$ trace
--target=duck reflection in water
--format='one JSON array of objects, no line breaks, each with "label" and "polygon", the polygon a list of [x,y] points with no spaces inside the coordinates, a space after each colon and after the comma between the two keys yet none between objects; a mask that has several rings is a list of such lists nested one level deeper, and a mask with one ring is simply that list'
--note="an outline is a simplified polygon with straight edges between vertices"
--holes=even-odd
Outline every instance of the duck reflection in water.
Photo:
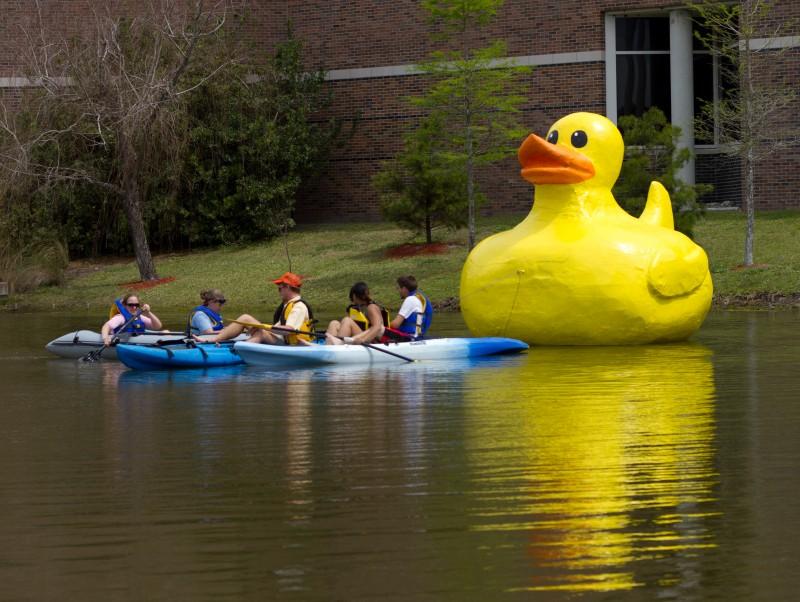
[{"label": "duck reflection in water", "polygon": [[[503,488],[508,495],[485,495],[488,506],[480,508],[477,530],[492,532],[525,532],[530,582],[509,585],[511,590],[611,591],[628,589],[653,581],[679,590],[696,579],[697,557],[715,545],[709,522],[714,514],[714,382],[709,350],[694,344],[629,348],[532,348],[525,366],[485,374],[478,369],[467,375],[472,429],[467,440],[476,444],[471,462],[478,473],[478,487]],[[483,449],[480,442],[501,437],[510,445],[489,455]],[[512,483],[497,483],[511,477]]]}]

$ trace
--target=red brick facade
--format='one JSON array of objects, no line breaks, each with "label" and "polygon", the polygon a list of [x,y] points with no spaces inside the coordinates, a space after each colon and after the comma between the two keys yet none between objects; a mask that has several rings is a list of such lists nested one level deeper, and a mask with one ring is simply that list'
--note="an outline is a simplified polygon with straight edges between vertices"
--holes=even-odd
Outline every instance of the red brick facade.
[{"label": "red brick facade", "polygon": [[[337,70],[388,67],[415,64],[435,48],[425,14],[415,0],[351,0],[342,3],[329,0],[249,0],[242,34],[267,52],[286,36],[286,24],[290,19],[295,35],[305,41],[309,67],[322,67],[332,73],[333,114],[345,118],[358,117],[356,132],[347,147],[334,159],[315,190],[305,192],[298,204],[297,219],[379,219],[377,196],[369,182],[383,160],[391,158],[400,148],[403,132],[415,125],[419,112],[403,99],[421,92],[424,82],[420,76],[403,76],[337,79]],[[545,0],[541,2],[507,0],[495,22],[481,34],[481,42],[504,38],[511,57],[595,51],[600,60],[535,67],[526,82],[530,98],[523,108],[522,120],[531,131],[543,133],[556,118],[577,110],[606,113],[604,14],[680,8],[681,2],[671,4],[652,0]],[[763,209],[800,208],[800,147],[773,155],[760,171],[757,186],[757,207]],[[527,210],[531,205],[532,188],[519,178],[516,162],[511,159],[480,174],[481,190],[491,199],[484,212]],[[0,0],[0,78],[16,75],[22,27],[36,17],[32,0]],[[41,0],[44,18],[51,24],[60,23],[64,31],[77,32],[91,3],[86,0]],[[781,55],[780,79],[796,86],[800,81],[800,49],[794,47]],[[800,1],[782,0],[772,16],[782,22],[800,18]],[[791,127],[800,128],[800,100],[784,115]],[[14,98],[14,89],[0,88],[0,98]]]}]

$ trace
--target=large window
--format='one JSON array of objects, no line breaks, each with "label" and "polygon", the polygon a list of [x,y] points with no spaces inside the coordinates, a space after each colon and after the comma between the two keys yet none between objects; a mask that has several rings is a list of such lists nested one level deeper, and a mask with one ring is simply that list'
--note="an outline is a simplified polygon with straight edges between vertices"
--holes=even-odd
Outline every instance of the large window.
[{"label": "large window", "polygon": [[669,17],[615,17],[617,115],[640,115],[654,105],[663,111],[669,121],[671,117],[669,25]]},{"label": "large window", "polygon": [[[729,94],[736,92],[736,85],[727,74],[730,70],[693,35],[698,27],[683,8],[672,13],[666,11],[631,15],[606,15],[606,76],[607,114],[614,122],[622,115],[641,115],[654,105],[662,110],[670,122],[681,127],[684,132],[694,129],[693,117],[701,115],[701,108],[710,101],[715,106]],[[740,199],[739,168],[736,160],[720,154],[718,128],[713,134],[700,138],[696,129],[694,138],[684,142],[695,151],[696,160],[687,166],[694,173],[684,176],[688,181],[713,183],[715,190],[705,201],[738,203]]]},{"label": "large window", "polygon": [[[609,97],[609,116],[615,119],[623,115],[640,115],[653,106],[660,108],[669,121],[673,121],[671,102],[672,98],[671,79],[670,54],[670,20],[667,14],[647,16],[613,16],[608,20],[607,43],[610,47],[606,61],[613,61],[613,68],[608,69],[612,81],[608,81],[607,90]],[[695,36],[692,41],[694,105],[694,114],[698,116],[704,103],[717,101],[737,88],[725,75],[731,71],[720,64],[720,59],[709,52]],[[698,139],[697,143],[702,145],[717,144],[719,140],[715,135],[715,139]]]}]

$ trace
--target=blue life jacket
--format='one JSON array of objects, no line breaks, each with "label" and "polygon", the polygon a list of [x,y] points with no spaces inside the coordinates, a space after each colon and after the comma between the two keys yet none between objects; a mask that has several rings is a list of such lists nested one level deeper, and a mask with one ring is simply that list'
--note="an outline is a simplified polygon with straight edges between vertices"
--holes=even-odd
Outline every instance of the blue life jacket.
[{"label": "blue life jacket", "polygon": [[117,334],[121,332],[142,333],[144,332],[146,328],[144,323],[139,316],[135,319],[123,329],[122,326],[130,320],[134,316],[127,309],[127,307],[122,303],[122,299],[116,299],[114,302],[117,309],[124,319],[123,324],[118,327],[114,330],[114,334]]},{"label": "blue life jacket", "polygon": [[423,309],[422,313],[414,312],[404,319],[403,323],[399,326],[398,330],[409,335],[415,339],[422,338],[428,330],[432,321],[433,309],[426,295],[418,291],[412,291],[409,296],[414,295],[419,299],[422,305]]},{"label": "blue life jacket", "polygon": [[187,332],[191,332],[192,328],[192,319],[195,313],[199,311],[208,316],[211,321],[213,331],[221,331],[224,327],[222,315],[203,305],[199,305],[192,310],[189,317],[189,322],[187,326]]}]

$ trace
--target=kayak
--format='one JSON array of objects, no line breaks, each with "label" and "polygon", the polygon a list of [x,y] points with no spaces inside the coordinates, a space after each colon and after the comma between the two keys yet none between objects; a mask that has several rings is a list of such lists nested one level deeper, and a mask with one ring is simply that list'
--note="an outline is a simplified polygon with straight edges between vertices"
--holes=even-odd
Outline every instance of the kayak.
[{"label": "kayak", "polygon": [[407,358],[411,360],[454,360],[522,351],[529,348],[527,344],[516,339],[496,337],[483,337],[479,338],[446,338],[384,344],[360,345],[311,345],[287,346],[242,342],[235,342],[234,350],[246,363],[260,366],[281,367],[339,364],[355,364],[364,365],[405,362]]},{"label": "kayak", "polygon": [[243,363],[242,359],[234,350],[233,344],[199,344],[191,346],[182,345],[151,346],[140,344],[128,344],[122,343],[116,346],[118,359],[128,367],[137,370],[152,370],[178,368],[205,368],[227,366],[232,366]]},{"label": "kayak", "polygon": [[[50,352],[61,357],[77,359],[86,356],[89,352],[100,349],[103,345],[102,336],[99,332],[88,330],[78,330],[66,334],[51,341],[46,345],[45,349]],[[169,332],[146,331],[142,333],[124,333],[120,335],[120,341],[129,344],[156,345],[171,341],[179,342],[185,338],[185,333]],[[117,359],[116,348],[112,346],[105,350],[102,355],[102,359]],[[241,335],[234,340],[245,340],[247,335]]]}]

